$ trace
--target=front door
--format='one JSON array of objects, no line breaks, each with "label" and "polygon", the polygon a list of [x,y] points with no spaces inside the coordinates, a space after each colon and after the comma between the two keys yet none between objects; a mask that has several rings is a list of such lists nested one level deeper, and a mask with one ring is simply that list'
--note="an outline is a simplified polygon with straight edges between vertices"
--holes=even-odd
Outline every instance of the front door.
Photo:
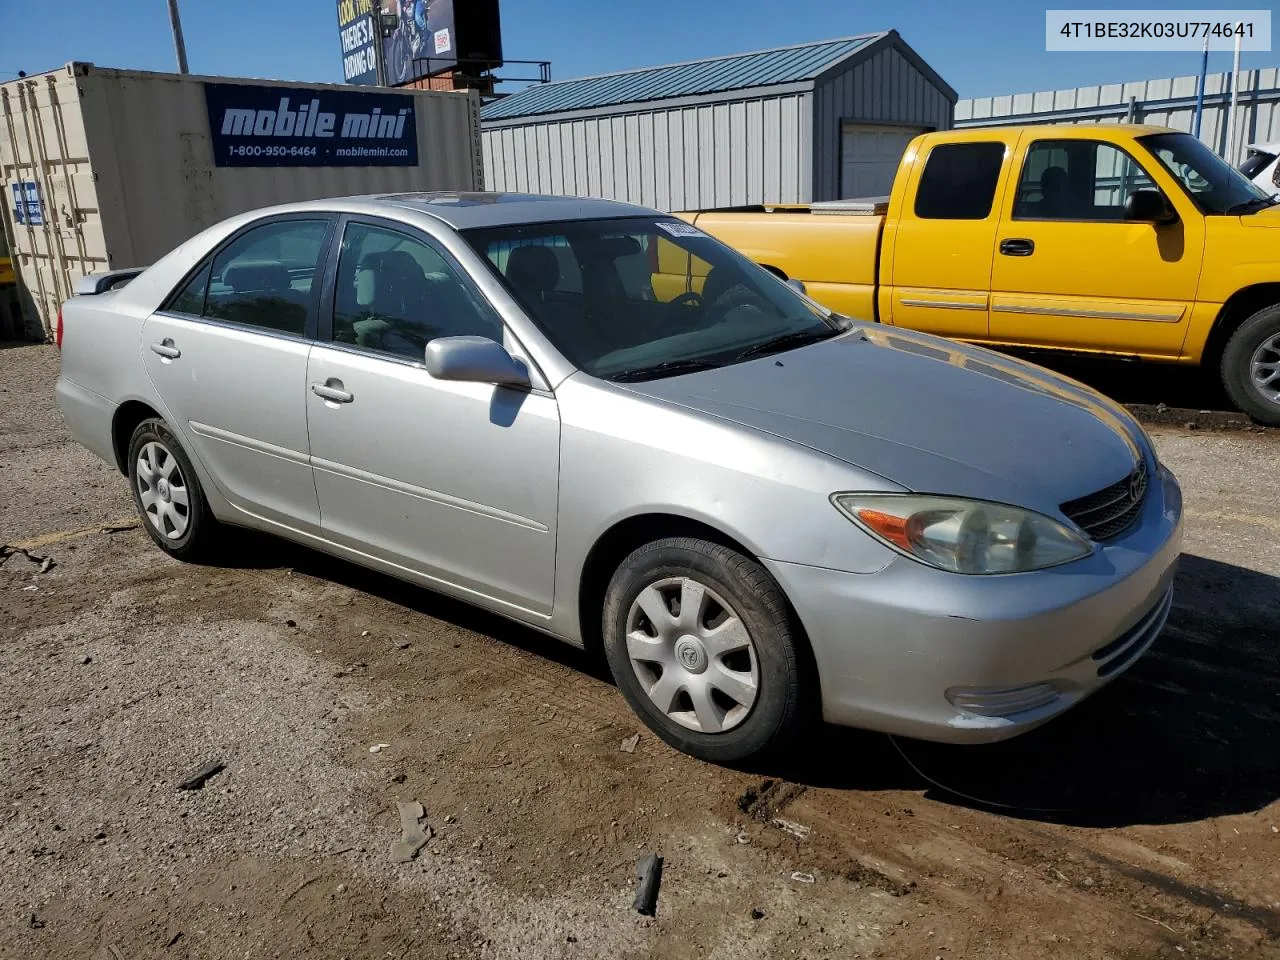
[{"label": "front door", "polygon": [[319,528],[319,509],[308,457],[306,390],[307,363],[318,316],[318,273],[332,225],[328,217],[275,219],[240,232],[196,270],[176,295],[143,324],[144,363],[173,427],[208,470],[215,485],[234,506],[257,518],[311,532]]},{"label": "front door", "polygon": [[998,228],[1000,188],[1004,181],[1008,134],[1002,131],[963,131],[963,142],[934,141],[926,157],[916,158],[899,210],[889,209],[881,257],[884,281],[881,297],[881,316],[889,323],[944,336],[972,339],[985,339],[993,243]]},{"label": "front door", "polygon": [[[1115,144],[1083,138],[1037,138],[1028,133],[1020,146],[1018,183],[1006,199],[1006,213],[995,245],[990,316],[990,337],[997,342],[1072,349],[1102,349],[1109,352],[1156,357],[1176,357],[1181,349],[1195,296],[1204,246],[1203,218],[1189,208],[1189,201],[1160,173],[1148,169]],[[1137,190],[1163,191],[1170,204],[1191,214],[1166,225],[1125,220],[1125,200]]]},{"label": "front door", "polygon": [[426,342],[439,336],[480,335],[504,342],[503,322],[457,263],[428,238],[390,225],[354,220],[347,224],[338,256],[331,325],[310,355],[306,389],[312,462],[324,534],[333,541],[426,577],[539,614],[549,614],[553,595],[560,421],[556,400],[549,393],[477,383],[437,381],[428,374],[423,363]]}]

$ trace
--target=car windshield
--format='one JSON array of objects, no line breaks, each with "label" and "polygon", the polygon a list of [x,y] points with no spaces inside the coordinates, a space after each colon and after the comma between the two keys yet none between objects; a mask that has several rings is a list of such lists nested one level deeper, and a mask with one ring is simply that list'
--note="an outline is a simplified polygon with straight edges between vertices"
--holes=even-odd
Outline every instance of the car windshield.
[{"label": "car windshield", "polygon": [[576,366],[595,377],[618,380],[642,380],[723,365],[833,336],[846,322],[802,296],[761,267],[682,220],[657,216],[515,225],[466,231],[464,235],[521,303],[546,336]]},{"label": "car windshield", "polygon": [[1199,209],[1206,214],[1231,214],[1252,212],[1271,204],[1271,195],[1254,184],[1195,137],[1189,134],[1169,133],[1141,137],[1140,141],[1176,179]]}]

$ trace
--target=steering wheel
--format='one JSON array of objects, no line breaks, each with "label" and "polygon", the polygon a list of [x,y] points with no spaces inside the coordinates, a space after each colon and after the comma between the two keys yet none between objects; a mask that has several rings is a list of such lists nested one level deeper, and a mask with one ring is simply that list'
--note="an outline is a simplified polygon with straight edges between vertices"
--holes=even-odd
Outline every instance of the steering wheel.
[{"label": "steering wheel", "polygon": [[690,306],[699,308],[705,305],[704,298],[698,293],[694,291],[688,291],[678,295],[668,302],[668,306],[675,307],[683,307]]}]

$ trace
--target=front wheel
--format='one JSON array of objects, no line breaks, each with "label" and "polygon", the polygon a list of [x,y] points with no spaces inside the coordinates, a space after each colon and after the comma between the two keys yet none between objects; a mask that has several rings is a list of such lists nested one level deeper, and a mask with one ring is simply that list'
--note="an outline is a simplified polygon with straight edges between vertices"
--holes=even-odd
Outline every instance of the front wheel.
[{"label": "front wheel", "polygon": [[788,605],[776,583],[757,562],[721,545],[694,538],[667,538],[639,547],[618,567],[607,589],[602,622],[607,659],[620,691],[647,726],[676,749],[715,763],[735,763],[769,752],[794,734],[802,719],[802,681],[797,638]]},{"label": "front wheel", "polygon": [[1280,304],[1264,307],[1247,319],[1231,337],[1223,353],[1221,371],[1224,386],[1237,407],[1258,422],[1271,426],[1280,426]]}]

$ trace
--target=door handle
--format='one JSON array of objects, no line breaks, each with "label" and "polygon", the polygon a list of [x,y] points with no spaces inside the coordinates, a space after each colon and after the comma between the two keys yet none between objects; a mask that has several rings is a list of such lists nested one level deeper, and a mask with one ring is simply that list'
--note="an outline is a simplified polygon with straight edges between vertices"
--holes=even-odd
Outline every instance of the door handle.
[{"label": "door handle", "polygon": [[327,401],[338,403],[349,403],[353,401],[353,394],[345,390],[341,381],[332,378],[323,383],[311,383],[311,389],[316,395]]},{"label": "door handle", "polygon": [[178,359],[181,355],[181,351],[175,346],[174,341],[170,338],[165,338],[163,341],[150,343],[150,350],[166,360]]},{"label": "door handle", "polygon": [[1012,238],[1001,241],[999,248],[1001,254],[1009,256],[1030,256],[1034,251],[1035,245],[1033,240],[1021,238]]}]

